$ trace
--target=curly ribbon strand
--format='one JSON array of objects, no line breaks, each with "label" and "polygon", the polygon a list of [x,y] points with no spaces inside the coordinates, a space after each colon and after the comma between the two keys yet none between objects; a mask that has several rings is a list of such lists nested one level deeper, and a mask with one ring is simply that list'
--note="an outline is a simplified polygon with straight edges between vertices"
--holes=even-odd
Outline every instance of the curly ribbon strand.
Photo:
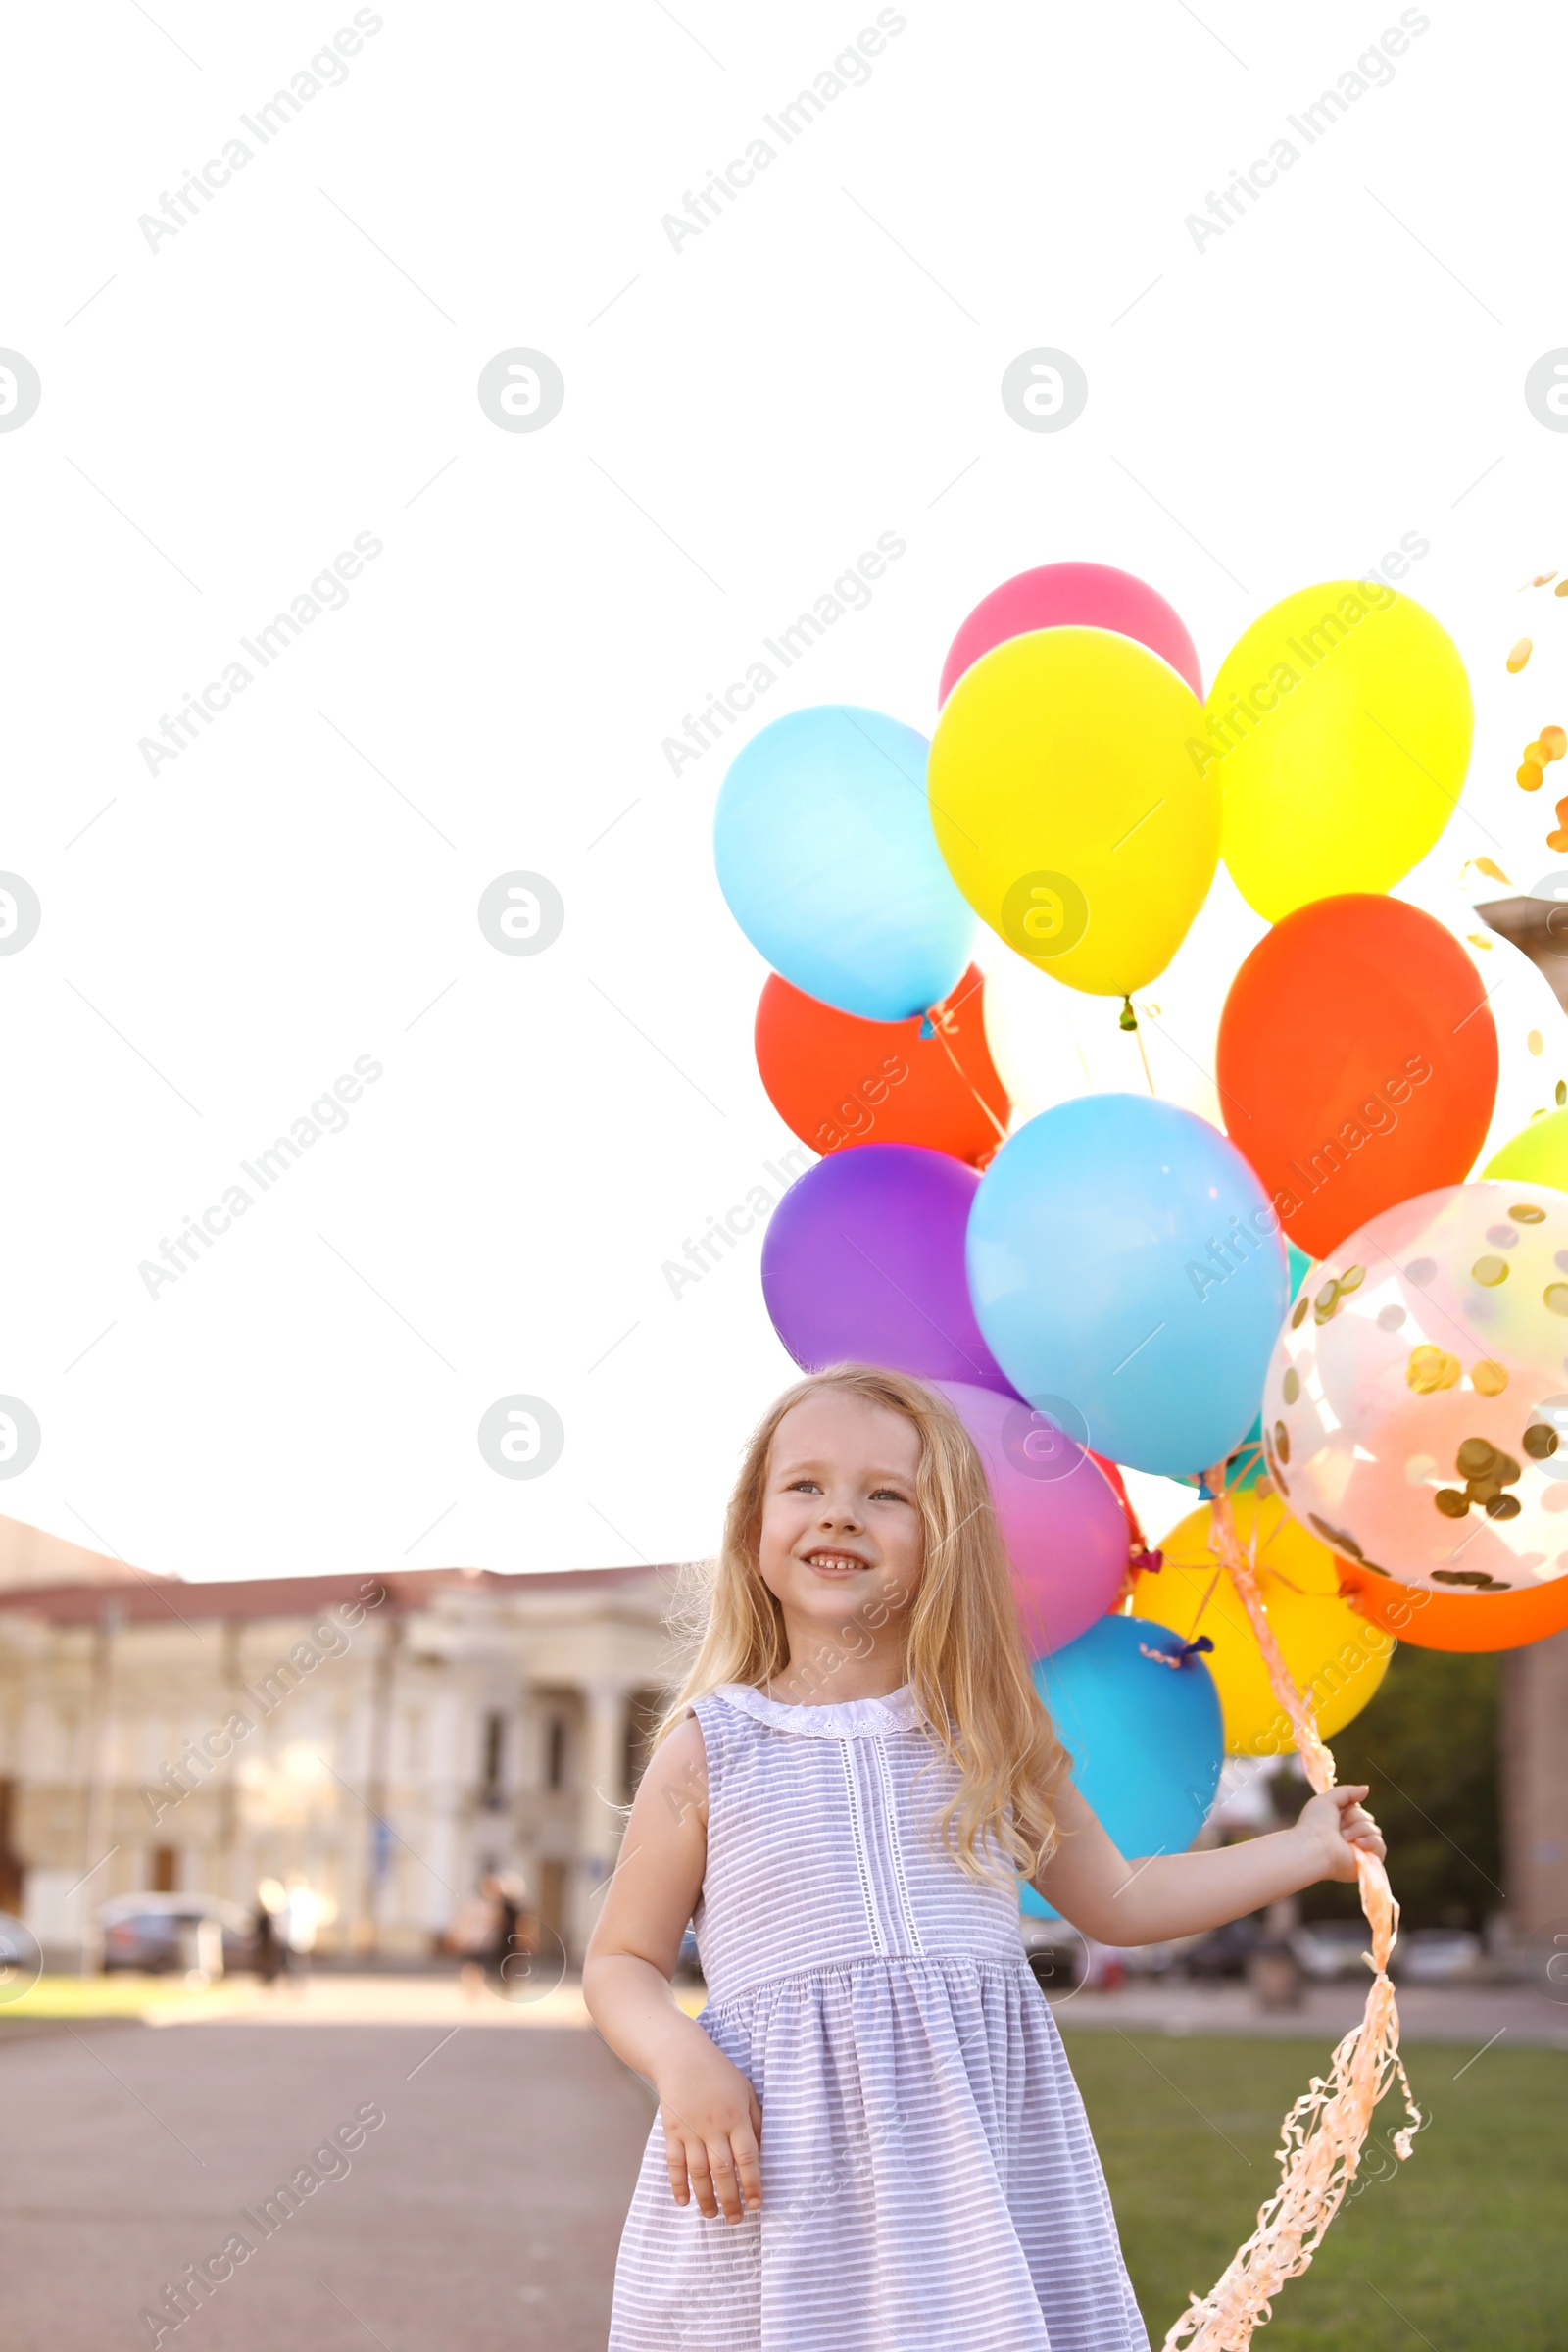
[{"label": "curly ribbon strand", "polygon": [[[1283,2121],[1280,2188],[1258,2211],[1256,2228],[1206,2297],[1195,2296],[1164,2338],[1164,2352],[1247,2352],[1255,2329],[1270,2319],[1272,2299],[1286,2281],[1304,2273],[1355,2176],[1373,2112],[1396,2076],[1410,2122],[1390,2135],[1396,2154],[1405,2160],[1421,2121],[1398,2051],[1398,2020],[1387,1963],[1396,1935],[1398,1909],[1381,1860],[1357,1850],[1360,1900],[1371,1930],[1373,1979],[1362,2019],[1335,2048],[1328,2080],[1315,2078]],[[1221,1463],[1205,1475],[1212,1494],[1214,1548],[1236,1587],[1264,1659],[1274,1692],[1289,1717],[1309,1784],[1320,1794],[1334,1786],[1334,1758],[1318,1733],[1313,1708],[1295,1686],[1267,1618],[1251,1561],[1239,1539]]]}]

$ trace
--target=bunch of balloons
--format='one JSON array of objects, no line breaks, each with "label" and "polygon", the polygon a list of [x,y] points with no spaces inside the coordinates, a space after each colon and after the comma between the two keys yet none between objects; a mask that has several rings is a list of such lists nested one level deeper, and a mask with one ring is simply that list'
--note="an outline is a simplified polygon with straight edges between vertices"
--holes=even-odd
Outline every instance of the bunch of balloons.
[{"label": "bunch of balloons", "polygon": [[[729,766],[715,813],[715,860],[726,902],[771,968],[756,1016],[757,1062],[772,1103],[820,1158],[777,1206],[763,1243],[762,1288],[775,1329],[803,1368],[865,1359],[940,1383],[983,1452],[1043,1685],[1125,1851],[1145,1851],[1133,1802],[1165,1791],[1160,1845],[1189,1842],[1212,1796],[1222,1755],[1283,1753],[1292,1740],[1247,1614],[1215,1571],[1212,1515],[1223,1484],[1289,1671],[1334,1730],[1376,1691],[1396,1637],[1443,1647],[1506,1647],[1567,1625],[1568,1448],[1568,1139],[1541,1120],[1474,1177],[1498,1095],[1498,1037],[1479,968],[1451,920],[1390,893],[1439,839],[1468,769],[1473,709],[1458,652],[1425,609],[1378,581],[1336,581],[1289,595],[1246,629],[1205,697],[1193,640],[1165,599],[1119,569],[1066,563],[1009,579],[968,614],[943,664],[934,733],[848,705],[803,710],[764,726]],[[1156,1555],[1131,1549],[1113,1465],[1200,1481],[1204,1500]]]}]

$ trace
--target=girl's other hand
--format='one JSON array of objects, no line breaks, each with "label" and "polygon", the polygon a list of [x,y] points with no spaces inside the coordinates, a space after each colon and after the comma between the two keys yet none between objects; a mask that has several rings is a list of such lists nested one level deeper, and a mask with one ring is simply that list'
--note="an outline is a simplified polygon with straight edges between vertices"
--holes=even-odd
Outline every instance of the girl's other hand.
[{"label": "girl's other hand", "polygon": [[1318,1878],[1353,1882],[1358,1878],[1356,1855],[1359,1850],[1384,1859],[1387,1850],[1380,1831],[1359,1801],[1369,1793],[1368,1785],[1345,1785],[1311,1797],[1298,1817],[1296,1829],[1313,1848]]},{"label": "girl's other hand", "polygon": [[727,2222],[739,2222],[745,2212],[760,2210],[762,2200],[760,2163],[760,2106],[750,2081],[710,2043],[705,2049],[682,2057],[657,2081],[669,2175],[675,2203],[686,2207],[694,2193],[701,2214],[711,2219],[721,2211]]}]

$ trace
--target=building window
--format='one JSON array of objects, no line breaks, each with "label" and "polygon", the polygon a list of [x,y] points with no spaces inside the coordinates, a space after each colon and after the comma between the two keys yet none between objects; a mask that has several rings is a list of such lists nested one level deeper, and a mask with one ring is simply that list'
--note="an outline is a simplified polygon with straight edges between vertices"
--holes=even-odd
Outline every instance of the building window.
[{"label": "building window", "polygon": [[178,1890],[178,1848],[166,1844],[153,1847],[151,1851],[151,1891],[162,1892],[173,1892]]},{"label": "building window", "polygon": [[626,1711],[624,1764],[624,1785],[628,1798],[633,1797],[653,1751],[653,1737],[665,1711],[664,1693],[651,1688],[631,1691]]},{"label": "building window", "polygon": [[487,1796],[500,1794],[504,1755],[506,1723],[504,1714],[490,1711],[484,1718],[482,1771],[482,1789]]},{"label": "building window", "polygon": [[549,1720],[547,1742],[546,1782],[549,1789],[558,1790],[565,1787],[566,1742],[567,1729],[564,1716],[556,1715]]}]

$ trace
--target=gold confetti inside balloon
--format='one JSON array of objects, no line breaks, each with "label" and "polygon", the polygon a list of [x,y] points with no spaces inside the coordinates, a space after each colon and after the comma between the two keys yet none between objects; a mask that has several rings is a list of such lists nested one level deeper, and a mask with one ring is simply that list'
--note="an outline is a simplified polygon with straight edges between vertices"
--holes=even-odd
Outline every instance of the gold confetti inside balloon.
[{"label": "gold confetti inside balloon", "polygon": [[1568,1575],[1568,1196],[1544,1184],[1507,1177],[1430,1192],[1371,1219],[1308,1275],[1274,1355],[1263,1395],[1263,1441],[1272,1485],[1301,1528],[1367,1573],[1436,1592],[1477,1593],[1531,1589]]}]

